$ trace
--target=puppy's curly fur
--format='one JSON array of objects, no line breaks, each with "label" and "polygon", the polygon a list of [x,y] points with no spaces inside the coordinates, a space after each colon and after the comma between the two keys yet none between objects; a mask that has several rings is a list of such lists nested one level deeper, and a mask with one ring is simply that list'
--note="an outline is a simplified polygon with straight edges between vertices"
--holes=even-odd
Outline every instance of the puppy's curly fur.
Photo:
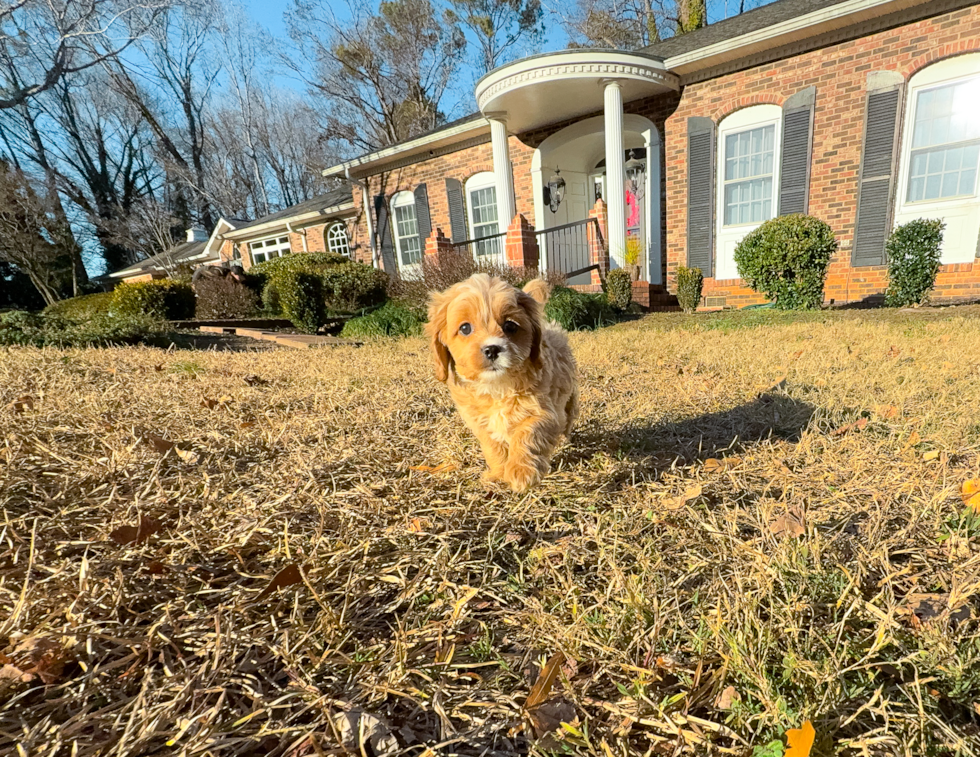
[{"label": "puppy's curly fur", "polygon": [[551,456],[562,434],[568,434],[578,413],[578,392],[575,363],[564,331],[543,318],[543,307],[550,293],[546,282],[534,279],[520,291],[499,278],[478,274],[431,297],[427,330],[435,363],[436,378],[446,383],[463,420],[479,440],[488,466],[485,479],[504,482],[516,491],[525,492],[549,472]]}]

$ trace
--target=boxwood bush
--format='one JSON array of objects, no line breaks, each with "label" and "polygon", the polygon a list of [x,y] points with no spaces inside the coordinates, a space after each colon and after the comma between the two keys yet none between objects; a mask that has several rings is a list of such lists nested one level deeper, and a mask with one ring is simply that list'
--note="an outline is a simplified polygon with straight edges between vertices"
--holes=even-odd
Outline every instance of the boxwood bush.
[{"label": "boxwood bush", "polygon": [[677,300],[685,313],[694,313],[700,304],[703,288],[703,274],[700,268],[692,268],[680,266],[677,273]]},{"label": "boxwood bush", "polygon": [[322,282],[319,276],[314,273],[301,270],[289,270],[275,276],[275,280],[283,314],[292,322],[295,327],[306,333],[315,333],[326,320]]},{"label": "boxwood bush", "polygon": [[319,275],[323,285],[325,304],[328,310],[335,313],[354,313],[379,304],[383,303],[386,297],[386,287],[389,277],[382,271],[360,263],[349,262],[345,265],[330,266]]},{"label": "boxwood bush", "polygon": [[606,275],[605,288],[609,303],[615,310],[626,311],[632,302],[632,277],[627,270],[621,268],[612,270]]},{"label": "boxwood bush", "polygon": [[613,311],[605,294],[592,294],[584,293],[565,287],[555,287],[545,307],[545,317],[569,331],[584,329],[593,329],[615,322]]},{"label": "boxwood bush", "polygon": [[110,310],[113,297],[113,292],[100,292],[66,299],[52,304],[46,307],[43,312],[47,315],[57,316],[74,321],[85,321],[98,315],[107,314]]},{"label": "boxwood bush", "polygon": [[110,308],[112,314],[124,317],[135,317],[143,315],[165,320],[181,320],[193,318],[195,309],[195,297],[191,284],[167,279],[142,282],[122,283],[114,290]]},{"label": "boxwood bush", "polygon": [[831,258],[838,248],[838,243],[830,227],[824,222],[811,216],[796,214],[772,218],[747,235],[737,246],[734,255],[740,276],[754,289],[772,299],[778,309],[817,309],[822,304],[824,283]]},{"label": "boxwood bush", "polygon": [[340,336],[347,338],[380,337],[380,336],[393,337],[413,336],[420,335],[425,320],[423,315],[416,309],[404,303],[393,301],[388,301],[381,307],[366,315],[354,318],[346,322]]},{"label": "boxwood bush", "polygon": [[933,286],[940,267],[942,242],[945,222],[941,220],[917,219],[896,228],[886,243],[889,283],[885,297],[886,305],[894,307],[906,307],[923,303]]}]

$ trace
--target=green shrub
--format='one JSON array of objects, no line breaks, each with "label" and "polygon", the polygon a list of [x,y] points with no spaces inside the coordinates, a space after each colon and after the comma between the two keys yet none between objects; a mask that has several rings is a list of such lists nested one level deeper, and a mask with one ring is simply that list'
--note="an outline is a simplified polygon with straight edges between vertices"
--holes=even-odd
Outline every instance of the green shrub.
[{"label": "green shrub", "polygon": [[614,322],[613,311],[605,294],[588,294],[564,287],[555,287],[545,307],[545,316],[566,330],[592,329]]},{"label": "green shrub", "polygon": [[415,336],[421,334],[425,318],[417,310],[404,303],[389,301],[381,307],[366,315],[351,319],[345,324],[341,333],[341,337],[352,338],[377,337],[381,336],[392,337]]},{"label": "green shrub", "polygon": [[321,279],[315,273],[299,270],[293,270],[278,274],[275,278],[283,313],[297,328],[306,333],[315,333],[326,320],[326,314],[324,306],[323,289]]},{"label": "green shrub", "polygon": [[320,273],[327,310],[339,313],[354,313],[382,303],[385,299],[388,276],[382,271],[360,263],[349,262],[345,265],[332,265]]},{"label": "green shrub", "polygon": [[258,307],[258,297],[252,288],[230,276],[199,279],[194,285],[196,297],[196,318],[227,319],[246,318],[256,314]]},{"label": "green shrub", "polygon": [[703,286],[703,275],[700,268],[690,268],[681,266],[677,271],[677,300],[685,313],[695,313],[701,301]]},{"label": "green shrub", "polygon": [[263,276],[267,278],[286,271],[307,270],[314,268],[324,268],[335,265],[351,264],[351,260],[343,255],[332,253],[295,253],[272,259],[255,265],[250,268],[248,274],[255,276]]},{"label": "green shrub", "polygon": [[609,271],[606,277],[605,284],[605,289],[610,305],[617,310],[622,311],[626,311],[629,307],[632,301],[632,277],[627,270],[620,268]]},{"label": "green shrub", "polygon": [[918,219],[897,227],[886,242],[888,264],[889,284],[885,297],[886,305],[894,307],[906,307],[922,303],[933,286],[940,267],[941,251],[945,221]]},{"label": "green shrub", "polygon": [[46,307],[43,312],[47,315],[53,315],[76,321],[86,320],[98,315],[107,314],[110,310],[114,292],[100,292],[62,300]]},{"label": "green shrub", "polygon": [[135,317],[143,315],[166,320],[181,320],[194,318],[195,299],[193,290],[189,283],[166,279],[142,282],[122,283],[114,290],[110,310],[113,315],[128,317]]},{"label": "green shrub", "polygon": [[19,311],[13,311],[0,315],[0,345],[30,345],[40,347],[81,347],[104,346],[114,344],[131,344],[154,340],[163,334],[164,326],[160,321],[144,315],[129,317],[112,316],[103,312],[83,321],[69,320],[57,315]]},{"label": "green shrub", "polygon": [[837,251],[838,243],[830,227],[822,221],[810,216],[797,214],[778,217],[764,223],[745,237],[737,246],[734,255],[740,276],[755,290],[763,293],[775,302],[775,306],[782,309],[817,309],[822,302],[824,282],[831,257]]}]

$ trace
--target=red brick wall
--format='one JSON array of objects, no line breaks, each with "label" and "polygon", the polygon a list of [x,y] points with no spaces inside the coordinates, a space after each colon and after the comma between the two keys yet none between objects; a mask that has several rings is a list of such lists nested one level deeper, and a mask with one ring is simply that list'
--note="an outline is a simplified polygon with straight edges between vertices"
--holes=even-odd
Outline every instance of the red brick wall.
[{"label": "red brick wall", "polygon": [[[838,303],[858,301],[883,292],[888,283],[885,267],[851,268],[849,263],[856,213],[867,78],[868,71],[895,71],[907,78],[928,64],[966,51],[980,51],[980,8],[973,7],[750,69],[685,87],[676,110],[667,118],[666,158],[667,194],[667,268],[669,288],[673,289],[677,267],[686,263],[687,183],[686,160],[686,119],[691,116],[709,116],[717,123],[739,108],[762,103],[781,105],[790,95],[813,84],[816,88],[809,213],[829,223],[840,241],[840,251],[831,264],[824,297]],[[980,297],[980,261],[976,264],[942,266],[933,299]],[[763,297],[743,286],[741,281],[705,279],[704,293],[708,306],[740,306],[764,301]]]},{"label": "red brick wall", "polygon": [[[347,227],[349,244],[357,260],[371,264],[370,248],[366,241],[366,235],[357,236],[361,219],[360,211],[356,216],[346,219],[332,219],[324,223],[301,228],[290,233],[283,231],[273,234],[260,235],[257,239],[264,239],[270,236],[289,236],[291,254],[307,252],[325,252],[327,248],[325,235],[328,228],[339,220],[343,220]],[[219,254],[222,262],[233,260],[233,241],[227,239],[222,242]],[[251,258],[248,253],[249,244],[246,240],[238,243],[242,258],[241,263],[246,271],[252,266]],[[306,239],[306,248],[304,251],[304,234]]]}]

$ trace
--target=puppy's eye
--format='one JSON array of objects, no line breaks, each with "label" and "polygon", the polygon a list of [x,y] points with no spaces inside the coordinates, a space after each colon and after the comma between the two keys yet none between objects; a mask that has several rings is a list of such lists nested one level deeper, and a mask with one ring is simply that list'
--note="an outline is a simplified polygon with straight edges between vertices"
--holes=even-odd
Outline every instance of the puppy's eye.
[{"label": "puppy's eye", "polygon": [[519,330],[519,324],[513,321],[509,320],[504,323],[503,327],[503,331],[508,334],[513,334]]},{"label": "puppy's eye", "polygon": [[463,323],[459,328],[459,333],[465,336],[472,334],[472,328],[471,324],[467,323]]}]

